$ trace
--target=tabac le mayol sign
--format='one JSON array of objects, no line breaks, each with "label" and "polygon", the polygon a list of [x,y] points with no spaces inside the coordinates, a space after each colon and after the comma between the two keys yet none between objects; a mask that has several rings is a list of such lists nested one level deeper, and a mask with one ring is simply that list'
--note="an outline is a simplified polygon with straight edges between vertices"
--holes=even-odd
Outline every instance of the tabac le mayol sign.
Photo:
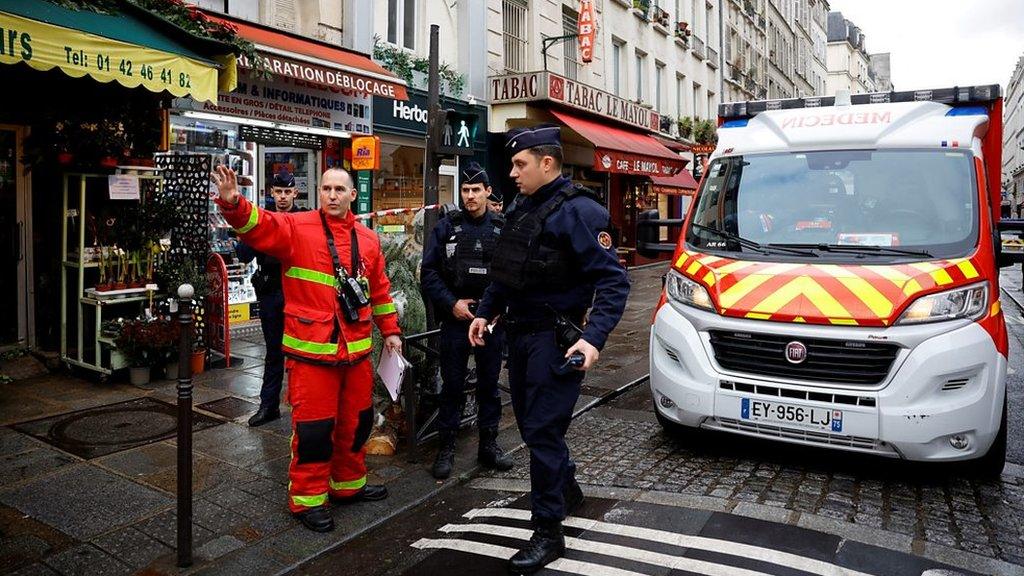
[{"label": "tabac le mayol sign", "polygon": [[549,100],[639,128],[645,131],[657,131],[660,125],[660,115],[651,109],[609,93],[549,72],[533,72],[529,73],[490,77],[490,100],[492,105],[496,104],[542,100]]}]

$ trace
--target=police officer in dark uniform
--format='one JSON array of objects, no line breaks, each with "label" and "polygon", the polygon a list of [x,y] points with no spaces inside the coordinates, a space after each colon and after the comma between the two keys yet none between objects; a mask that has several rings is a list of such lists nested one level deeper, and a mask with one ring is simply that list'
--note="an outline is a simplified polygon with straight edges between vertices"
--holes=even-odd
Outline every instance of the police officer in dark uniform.
[{"label": "police officer in dark uniform", "polygon": [[493,212],[500,214],[503,214],[503,198],[500,192],[489,187],[491,191],[487,199],[488,208]]},{"label": "police officer in dark uniform", "polygon": [[490,337],[486,327],[497,316],[502,315],[509,341],[509,377],[513,407],[521,434],[530,451],[531,502],[534,533],[529,543],[509,560],[514,573],[532,573],[565,553],[561,521],[582,502],[583,495],[575,479],[575,466],[568,453],[565,437],[585,372],[595,364],[608,336],[623,314],[630,282],[614,251],[609,231],[610,215],[591,190],[575,185],[561,174],[562,153],[558,126],[543,125],[532,128],[510,130],[506,145],[512,157],[511,174],[521,193],[508,214],[491,266],[491,282],[482,299],[469,331],[472,345],[485,345]]},{"label": "police officer in dark uniform", "polygon": [[[273,257],[263,254],[240,242],[235,249],[239,260],[246,263],[256,259],[259,267],[252,277],[252,283],[259,301],[260,311],[260,321],[266,348],[266,356],[258,410],[248,421],[249,426],[256,427],[280,418],[280,400],[284,371],[284,356],[282,350],[282,342],[284,326],[284,298],[282,290],[280,261]],[[282,170],[273,177],[271,184],[271,194],[274,200],[272,209],[279,212],[292,212],[303,211],[294,204],[297,193],[294,176],[286,170]]]},{"label": "police officer in dark uniform", "polygon": [[[495,246],[504,223],[502,216],[488,209],[488,197],[492,191],[486,171],[475,162],[463,171],[460,192],[463,209],[451,212],[437,223],[425,245],[421,271],[421,281],[424,292],[434,304],[441,320],[440,351],[442,386],[439,416],[440,447],[432,469],[435,478],[444,479],[450,476],[454,464],[455,442],[461,419],[468,360],[471,350],[467,335],[477,303],[489,283],[488,272]],[[486,467],[501,470],[510,470],[513,462],[496,443],[501,407],[497,384],[501,366],[501,354],[504,336],[500,328],[492,333],[484,346],[477,347],[474,354],[476,367],[479,440],[478,461]]]}]

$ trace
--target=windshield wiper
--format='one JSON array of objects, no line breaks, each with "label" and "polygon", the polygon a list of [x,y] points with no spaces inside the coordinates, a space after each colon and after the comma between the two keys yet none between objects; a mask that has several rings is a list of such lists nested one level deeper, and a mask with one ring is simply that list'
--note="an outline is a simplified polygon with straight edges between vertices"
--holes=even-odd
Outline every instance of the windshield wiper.
[{"label": "windshield wiper", "polygon": [[783,252],[805,256],[819,257],[815,252],[797,247],[791,247],[771,244],[765,245],[749,239],[745,238],[733,233],[699,224],[693,223],[690,225],[697,229],[709,232],[723,238],[737,242],[740,246],[766,254],[772,253],[770,251]]},{"label": "windshield wiper", "polygon": [[823,243],[813,244],[809,243],[801,244],[794,243],[792,244],[768,244],[767,247],[779,247],[805,249],[809,249],[828,252],[845,252],[861,254],[885,254],[915,256],[929,258],[933,258],[933,255],[925,251],[902,249],[882,246],[866,245],[852,245]]}]

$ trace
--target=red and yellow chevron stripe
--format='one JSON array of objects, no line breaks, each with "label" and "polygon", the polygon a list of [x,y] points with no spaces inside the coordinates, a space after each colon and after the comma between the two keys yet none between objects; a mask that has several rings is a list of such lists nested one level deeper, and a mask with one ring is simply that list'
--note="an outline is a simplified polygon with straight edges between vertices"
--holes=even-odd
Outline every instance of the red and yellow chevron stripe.
[{"label": "red and yellow chevron stripe", "polygon": [[735,260],[685,250],[674,264],[676,269],[707,288],[722,315],[785,322],[862,326],[886,326],[892,323],[907,303],[922,293],[971,283],[980,279],[979,266],[973,259],[942,260],[909,264],[872,266],[761,262]]}]

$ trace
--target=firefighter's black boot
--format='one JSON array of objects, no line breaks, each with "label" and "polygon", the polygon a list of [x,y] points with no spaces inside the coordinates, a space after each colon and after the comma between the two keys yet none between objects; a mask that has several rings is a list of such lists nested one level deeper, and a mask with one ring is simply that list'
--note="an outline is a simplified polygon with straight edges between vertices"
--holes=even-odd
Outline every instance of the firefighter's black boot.
[{"label": "firefighter's black boot", "polygon": [[456,434],[454,431],[441,431],[439,449],[432,468],[432,473],[435,478],[440,480],[447,479],[450,475],[454,465]]},{"label": "firefighter's black boot", "polygon": [[510,470],[513,466],[512,460],[498,445],[496,440],[498,433],[497,428],[481,428],[479,432],[479,439],[478,460],[480,464],[487,468],[503,471]]},{"label": "firefighter's black boot", "polygon": [[563,556],[565,551],[565,544],[561,521],[534,517],[534,532],[528,544],[509,559],[509,571],[513,574],[532,574],[551,562]]}]

